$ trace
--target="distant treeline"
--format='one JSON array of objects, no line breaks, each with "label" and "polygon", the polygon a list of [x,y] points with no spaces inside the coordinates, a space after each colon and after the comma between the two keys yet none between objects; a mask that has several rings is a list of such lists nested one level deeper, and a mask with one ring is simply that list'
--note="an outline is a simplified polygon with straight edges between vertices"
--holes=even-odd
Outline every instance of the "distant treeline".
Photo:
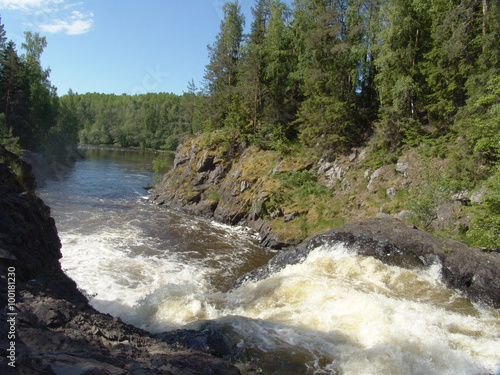
[{"label": "distant treeline", "polygon": [[91,93],[80,95],[75,93],[73,97],[79,129],[79,142],[90,144],[112,144],[127,147],[134,147],[158,149],[175,150],[180,137],[190,130],[191,124],[186,117],[186,103],[189,93],[183,97],[173,94],[161,93],[132,96],[126,95],[112,95]]}]

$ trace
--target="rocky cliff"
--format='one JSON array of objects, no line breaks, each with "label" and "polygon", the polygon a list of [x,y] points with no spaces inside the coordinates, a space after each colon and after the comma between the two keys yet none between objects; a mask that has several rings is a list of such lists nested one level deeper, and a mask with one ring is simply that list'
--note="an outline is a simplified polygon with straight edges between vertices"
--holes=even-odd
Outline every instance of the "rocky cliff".
[{"label": "rocky cliff", "polygon": [[0,373],[5,374],[214,374],[240,374],[238,368],[223,360],[202,352],[177,348],[158,339],[146,332],[126,324],[108,315],[100,314],[89,305],[87,299],[79,291],[74,282],[63,273],[59,265],[60,245],[54,221],[50,216],[50,210],[34,193],[35,183],[30,166],[2,148],[0,155]]},{"label": "rocky cliff", "polygon": [[[416,154],[408,153],[395,163],[375,169],[366,166],[367,148],[355,149],[348,155],[315,157],[312,153],[283,154],[276,152],[259,150],[253,147],[234,147],[229,152],[222,146],[205,142],[199,137],[187,140],[178,147],[173,168],[150,194],[155,202],[195,214],[207,216],[226,223],[243,225],[260,232],[263,245],[278,248],[299,243],[330,228],[379,215],[388,215],[404,220],[413,216],[425,221],[424,225],[438,233],[456,234],[470,224],[470,219],[464,208],[468,201],[467,194],[446,196],[439,202],[435,196],[421,198],[417,214],[404,210],[412,190],[424,181],[423,175],[428,168]],[[432,169],[437,173],[446,166],[446,160],[433,160]],[[425,207],[433,203],[437,207]],[[481,198],[474,195],[471,199]]]},{"label": "rocky cliff", "polygon": [[183,210],[189,213],[211,217],[223,223],[245,225],[259,232],[262,238],[261,243],[265,246],[280,248],[288,244],[297,242],[296,236],[290,238],[278,235],[264,218],[267,213],[264,209],[264,204],[270,200],[276,189],[276,181],[271,178],[274,173],[282,171],[287,168],[281,164],[282,160],[278,155],[266,155],[265,159],[257,150],[252,147],[237,151],[235,155],[223,155],[219,147],[206,147],[202,145],[199,139],[194,139],[180,145],[175,156],[173,168],[165,177],[163,181],[150,194],[156,203]]}]

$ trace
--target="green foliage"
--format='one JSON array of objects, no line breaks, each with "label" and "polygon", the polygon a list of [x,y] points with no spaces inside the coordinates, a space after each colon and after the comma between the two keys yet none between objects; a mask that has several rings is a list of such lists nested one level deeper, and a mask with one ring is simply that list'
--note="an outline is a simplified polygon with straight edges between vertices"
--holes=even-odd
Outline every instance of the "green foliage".
[{"label": "green foliage", "polygon": [[236,0],[235,2],[230,1],[224,4],[223,9],[224,17],[220,25],[220,30],[213,45],[209,47],[209,57],[210,61],[206,68],[205,80],[206,90],[210,95],[208,100],[210,111],[209,115],[213,124],[217,127],[221,126],[227,115],[233,102],[233,96],[238,80],[238,64],[240,59],[241,47],[241,43],[243,39],[244,16],[241,12],[241,8]]},{"label": "green foliage", "polygon": [[172,164],[173,155],[170,153],[159,153],[153,161],[152,164],[153,168],[153,172],[159,174],[163,174],[167,172],[170,168]]},{"label": "green foliage", "polygon": [[325,186],[317,181],[317,179],[310,170],[306,169],[301,171],[287,172],[279,172],[274,175],[280,181],[281,185],[284,189],[292,191],[292,193],[297,200],[308,199],[312,195],[319,197],[325,197],[330,195],[330,190]]},{"label": "green foliage", "polygon": [[0,145],[4,147],[9,151],[17,155],[21,155],[22,151],[21,147],[19,145],[19,137],[14,137],[12,133],[12,129],[5,126],[5,114],[1,112],[0,117]]},{"label": "green foliage", "polygon": [[173,161],[173,153],[159,153],[153,161],[152,163],[153,169],[154,174],[155,172],[154,180],[154,184],[160,183],[163,175],[171,168]]},{"label": "green foliage", "polygon": [[500,248],[500,171],[498,170],[488,179],[486,187],[487,194],[484,196],[480,205],[474,205],[472,212],[473,216],[472,220],[472,224],[466,235],[466,239],[471,245],[489,248]]},{"label": "green foliage", "polygon": [[56,94],[56,90],[49,81],[49,70],[42,68],[40,58],[47,44],[46,39],[37,33],[25,32],[25,42],[21,44],[25,54],[18,55],[13,41],[6,43],[4,27],[0,24],[0,113],[1,119],[0,129],[2,144],[17,153],[21,152],[21,148],[43,153],[48,160],[65,157],[67,149],[76,146],[77,139],[74,107],[69,108],[64,101],[60,101]]},{"label": "green foliage", "polygon": [[210,191],[207,197],[207,199],[213,201],[217,202],[219,201],[219,197],[217,191],[213,190],[211,191]]},{"label": "green foliage", "polygon": [[73,95],[79,133],[79,139],[80,143],[97,144],[110,144],[125,147],[138,147],[150,149],[175,150],[181,137],[185,134],[200,130],[201,124],[199,109],[204,98],[192,91],[181,96],[162,93],[131,96],[125,95],[86,94],[82,95],[77,94]]},{"label": "green foliage", "polygon": [[450,191],[445,180],[440,176],[428,175],[423,177],[422,183],[416,186],[412,187],[408,201],[405,208],[412,212],[414,224],[423,228],[424,229],[428,229],[430,225],[437,217],[437,207],[450,199],[451,192]]},{"label": "green foliage", "polygon": [[456,125],[458,132],[464,136],[468,141],[473,152],[477,154],[481,159],[487,162],[494,162],[500,159],[500,77],[496,76],[489,80],[487,84],[478,96],[471,98],[465,107],[461,111],[459,115],[459,120]]},{"label": "green foliage", "polygon": [[464,105],[467,98],[465,85],[468,76],[473,75],[476,68],[476,62],[481,52],[479,41],[480,30],[479,23],[482,17],[480,8],[475,0],[452,1],[436,0],[431,3],[430,12],[432,17],[431,34],[431,47],[426,56],[427,60],[423,65],[423,72],[427,75],[428,89],[425,93],[427,101],[426,109],[431,119],[435,121],[438,126],[447,126],[451,124],[458,108]]},{"label": "green foliage", "polygon": [[257,133],[251,138],[253,144],[264,150],[270,150],[279,151],[285,153],[288,151],[290,143],[286,136],[284,131],[281,126],[275,126],[270,124],[266,124],[259,127]]}]

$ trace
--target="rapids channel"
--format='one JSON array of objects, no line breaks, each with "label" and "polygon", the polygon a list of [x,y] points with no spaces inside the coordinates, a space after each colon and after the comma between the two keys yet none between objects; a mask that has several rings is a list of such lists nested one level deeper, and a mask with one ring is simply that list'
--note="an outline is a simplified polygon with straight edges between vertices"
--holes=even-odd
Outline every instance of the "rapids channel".
[{"label": "rapids channel", "polygon": [[97,310],[119,317],[126,322],[155,333],[181,328],[196,329],[200,321],[213,320],[224,326],[245,353],[246,360],[254,362],[267,374],[499,374],[500,314],[497,310],[472,303],[441,283],[438,265],[417,272],[386,265],[370,257],[362,257],[340,245],[316,248],[301,264],[289,266],[265,280],[247,283],[235,289],[229,288],[243,274],[263,265],[276,253],[272,250],[258,246],[258,238],[244,228],[228,226],[161,207],[150,202],[144,187],[152,184],[154,176],[151,165],[155,153],[112,150],[84,150],[86,158],[38,190],[38,194],[51,208],[62,244],[61,267],[90,298],[90,302]]}]

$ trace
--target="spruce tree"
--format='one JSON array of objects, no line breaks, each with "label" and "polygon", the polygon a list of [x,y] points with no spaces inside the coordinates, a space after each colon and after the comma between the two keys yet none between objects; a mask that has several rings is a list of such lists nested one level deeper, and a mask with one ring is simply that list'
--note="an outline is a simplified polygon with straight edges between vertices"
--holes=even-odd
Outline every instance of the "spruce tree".
[{"label": "spruce tree", "polygon": [[240,49],[243,37],[244,16],[241,12],[241,8],[237,1],[224,4],[223,9],[224,17],[221,23],[219,33],[214,44],[208,47],[210,61],[206,68],[205,81],[207,93],[209,94],[210,114],[212,126],[216,128],[221,127],[230,110],[232,103],[238,78],[238,73],[237,69],[240,56]]},{"label": "spruce tree", "polygon": [[299,69],[296,74],[303,78],[302,88],[305,99],[300,106],[297,122],[300,126],[301,140],[307,145],[313,146],[317,145],[324,149],[331,150],[335,152],[343,151],[360,141],[362,130],[366,125],[360,116],[356,106],[355,88],[357,79],[357,69],[358,63],[352,54],[353,44],[348,15],[349,2],[337,1],[310,2],[305,0],[296,2],[295,21],[298,49],[302,49],[299,58]]}]

